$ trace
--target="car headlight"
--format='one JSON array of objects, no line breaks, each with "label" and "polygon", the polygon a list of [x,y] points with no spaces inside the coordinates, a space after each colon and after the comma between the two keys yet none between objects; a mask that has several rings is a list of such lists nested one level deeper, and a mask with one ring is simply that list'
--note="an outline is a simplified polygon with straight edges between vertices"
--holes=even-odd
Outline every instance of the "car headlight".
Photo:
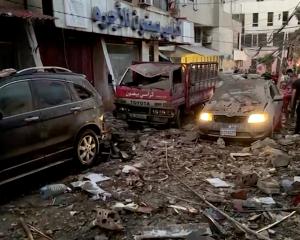
[{"label": "car headlight", "polygon": [[102,114],[99,118],[99,119],[102,123],[104,120],[104,114]]},{"label": "car headlight", "polygon": [[200,121],[204,121],[209,122],[213,120],[213,115],[210,113],[204,112],[200,114],[199,119]]},{"label": "car headlight", "polygon": [[248,118],[248,123],[262,123],[267,121],[267,115],[265,114],[251,114]]}]

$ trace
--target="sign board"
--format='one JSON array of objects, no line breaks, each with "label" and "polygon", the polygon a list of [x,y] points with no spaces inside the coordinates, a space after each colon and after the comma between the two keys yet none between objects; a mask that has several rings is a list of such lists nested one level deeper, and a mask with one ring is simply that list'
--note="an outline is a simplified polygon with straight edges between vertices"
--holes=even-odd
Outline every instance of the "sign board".
[{"label": "sign board", "polygon": [[57,27],[97,33],[117,36],[166,41],[183,43],[182,42],[190,43],[193,38],[193,27],[191,22],[180,20],[170,17],[167,12],[157,11],[153,10],[153,6],[148,9],[142,9],[120,1],[112,0],[92,0],[88,1],[84,0],[67,0],[61,1],[53,0],[53,6],[54,16],[58,19],[54,20]]}]

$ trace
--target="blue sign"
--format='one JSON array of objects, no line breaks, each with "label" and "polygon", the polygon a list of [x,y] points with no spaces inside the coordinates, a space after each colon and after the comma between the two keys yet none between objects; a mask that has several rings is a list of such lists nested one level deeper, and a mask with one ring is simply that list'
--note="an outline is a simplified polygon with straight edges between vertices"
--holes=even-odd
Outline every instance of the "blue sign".
[{"label": "blue sign", "polygon": [[143,18],[137,15],[137,11],[135,10],[131,11],[130,9],[117,6],[115,10],[111,10],[107,12],[101,12],[100,8],[96,6],[92,10],[92,18],[97,24],[100,30],[104,30],[111,26],[112,31],[117,31],[118,29],[126,27],[126,28],[130,27],[133,31],[137,31],[140,36],[143,36],[145,32],[150,32],[152,37],[158,39],[157,35],[159,34],[161,38],[166,39],[170,37],[173,39],[181,35],[181,29],[179,21],[174,21],[174,23],[167,26],[162,27],[159,21],[151,21],[147,15]]}]

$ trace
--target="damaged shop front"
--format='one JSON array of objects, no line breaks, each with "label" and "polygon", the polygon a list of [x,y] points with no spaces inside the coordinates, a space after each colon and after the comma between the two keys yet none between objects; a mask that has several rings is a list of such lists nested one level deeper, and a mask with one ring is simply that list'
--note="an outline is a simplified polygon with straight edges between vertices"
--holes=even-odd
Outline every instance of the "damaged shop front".
[{"label": "damaged shop front", "polygon": [[[65,33],[70,32],[81,37],[85,42],[87,37],[93,40],[89,43],[91,58],[86,58],[85,62],[89,61],[91,67],[93,83],[96,88],[102,95],[105,105],[112,106],[113,100],[113,92],[128,67],[135,61],[159,61],[159,44],[181,44],[187,42],[187,36],[183,37],[182,30],[184,24],[193,24],[188,22],[180,20],[170,17],[169,13],[152,7],[144,9],[139,6],[119,1],[103,1],[98,0],[86,1],[66,1],[53,1],[53,14],[56,19],[55,26]],[[82,59],[82,51],[73,51],[73,58]],[[64,48],[68,49],[70,42],[65,36]],[[73,61],[69,56],[65,54],[69,62]]]},{"label": "damaged shop front", "polygon": [[41,66],[41,62],[35,34],[33,27],[33,23],[38,22],[42,23],[42,24],[46,21],[50,21],[54,19],[53,17],[34,12],[24,9],[9,8],[0,6],[0,26],[1,30],[0,39],[0,69],[5,69],[9,68],[20,69],[35,66]]}]

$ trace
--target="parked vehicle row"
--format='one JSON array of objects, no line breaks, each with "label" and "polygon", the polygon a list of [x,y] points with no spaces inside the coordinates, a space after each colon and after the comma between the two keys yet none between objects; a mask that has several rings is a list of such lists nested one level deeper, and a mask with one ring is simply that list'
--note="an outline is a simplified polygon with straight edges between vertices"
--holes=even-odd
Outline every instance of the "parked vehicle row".
[{"label": "parked vehicle row", "polygon": [[[59,164],[68,161],[73,161],[84,166],[90,166],[96,161],[108,134],[106,130],[101,96],[87,80],[84,75],[77,74],[65,69],[56,67],[27,68],[18,72],[11,71],[7,74],[1,74],[0,82],[0,185]],[[218,63],[199,63],[183,64],[161,63],[137,63],[129,67],[116,90],[116,116],[131,123],[169,124],[180,127],[182,114],[194,108],[205,105],[198,117],[200,134],[216,137],[256,139],[271,135],[276,128],[280,127],[281,121],[282,98],[275,84],[271,81],[267,81],[257,76],[244,78],[242,75],[218,74]]]}]

